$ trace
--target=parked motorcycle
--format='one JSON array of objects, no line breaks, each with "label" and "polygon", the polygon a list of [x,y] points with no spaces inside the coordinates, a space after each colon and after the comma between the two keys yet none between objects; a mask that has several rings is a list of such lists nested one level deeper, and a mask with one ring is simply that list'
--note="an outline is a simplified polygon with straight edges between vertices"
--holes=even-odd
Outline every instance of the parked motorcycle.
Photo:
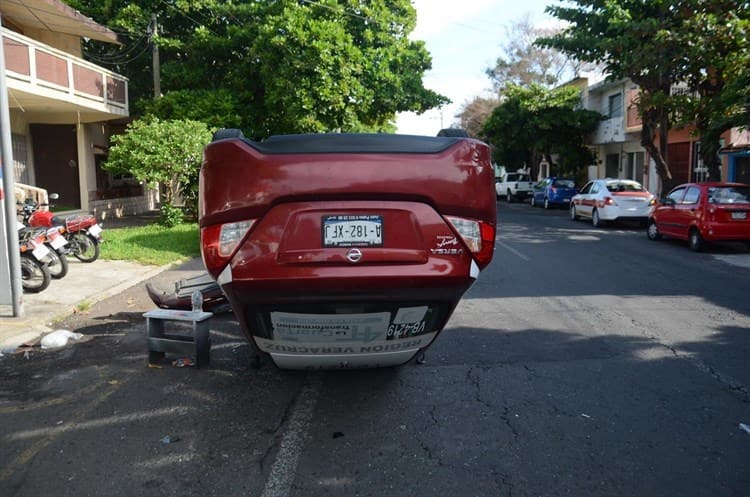
[{"label": "parked motorcycle", "polygon": [[[98,223],[95,216],[90,214],[71,215],[64,217],[57,216],[49,210],[42,210],[41,207],[46,207],[50,204],[39,204],[32,199],[27,199],[22,203],[21,213],[24,224],[33,227],[45,227],[49,228],[58,227],[63,228],[62,234],[70,245],[68,252],[82,262],[93,262],[99,257],[102,228]],[[49,197],[54,200],[58,198],[57,194],[50,194]]]},{"label": "parked motorcycle", "polygon": [[23,290],[30,293],[37,293],[46,289],[49,285],[51,281],[51,274],[48,264],[50,261],[50,251],[48,247],[45,243],[46,237],[46,231],[42,229],[31,229],[25,228],[19,231],[19,240],[20,260],[22,283]]},{"label": "parked motorcycle", "polygon": [[70,251],[68,242],[62,233],[62,227],[53,227],[46,230],[46,239],[45,243],[48,247],[50,251],[51,262],[49,262],[48,266],[50,270],[51,277],[54,279],[60,279],[68,274],[69,265],[66,254]]}]

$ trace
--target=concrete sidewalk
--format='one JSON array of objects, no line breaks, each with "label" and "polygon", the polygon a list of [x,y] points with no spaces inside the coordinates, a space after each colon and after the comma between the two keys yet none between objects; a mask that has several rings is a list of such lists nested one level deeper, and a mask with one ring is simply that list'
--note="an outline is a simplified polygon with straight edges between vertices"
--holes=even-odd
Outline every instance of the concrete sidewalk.
[{"label": "concrete sidewalk", "polygon": [[[0,353],[14,350],[21,344],[38,339],[41,335],[54,330],[54,322],[62,319],[75,312],[78,306],[88,306],[122,292],[127,289],[153,277],[170,267],[170,265],[162,266],[144,265],[127,261],[113,261],[99,259],[91,263],[83,263],[69,255],[69,273],[60,280],[52,280],[49,287],[38,294],[22,293],[24,316],[14,318],[12,306],[0,306]],[[141,226],[154,223],[158,220],[158,210],[142,214],[106,220],[99,222],[105,230],[105,241],[107,229],[135,226]]]},{"label": "concrete sidewalk", "polygon": [[69,256],[69,272],[64,278],[57,280],[53,279],[48,288],[37,294],[23,293],[24,316],[20,317],[12,317],[12,306],[0,306],[0,352],[11,352],[24,343],[35,340],[46,333],[54,330],[54,322],[70,315],[80,306],[88,306],[115,295],[152,277],[169,268],[169,266],[160,266],[144,265],[127,261],[112,261],[99,259],[91,263],[83,263]]}]

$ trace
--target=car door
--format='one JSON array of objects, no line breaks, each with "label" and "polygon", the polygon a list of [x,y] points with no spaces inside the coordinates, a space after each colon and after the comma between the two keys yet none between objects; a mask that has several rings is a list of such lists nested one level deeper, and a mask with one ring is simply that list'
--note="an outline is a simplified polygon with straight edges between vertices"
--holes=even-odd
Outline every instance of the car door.
[{"label": "car door", "polygon": [[680,201],[676,203],[674,213],[674,222],[675,236],[680,238],[687,239],[690,228],[696,224],[699,213],[699,201],[701,191],[699,187],[695,185],[691,185],[686,188],[685,192]]},{"label": "car door", "polygon": [[662,234],[679,237],[681,231],[679,227],[680,221],[680,213],[677,208],[681,201],[687,189],[686,185],[676,188],[669,192],[664,201],[659,204],[654,215],[658,229]]},{"label": "car door", "polygon": [[590,217],[593,207],[592,192],[591,192],[596,182],[588,182],[581,190],[578,195],[575,196],[573,201],[575,206],[576,212],[579,215]]}]

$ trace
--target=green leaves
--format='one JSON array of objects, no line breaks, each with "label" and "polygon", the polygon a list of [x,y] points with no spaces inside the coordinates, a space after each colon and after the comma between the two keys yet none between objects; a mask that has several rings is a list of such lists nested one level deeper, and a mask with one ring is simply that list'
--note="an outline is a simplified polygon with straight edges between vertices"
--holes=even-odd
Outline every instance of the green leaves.
[{"label": "green leaves", "polygon": [[[132,107],[163,119],[183,118],[198,119],[211,125],[241,127],[248,136],[259,138],[278,133],[391,129],[396,113],[402,111],[421,112],[448,102],[446,98],[423,87],[422,79],[425,71],[431,68],[431,59],[423,43],[407,39],[416,24],[416,13],[409,0],[325,0],[307,1],[287,0],[265,1],[110,0],[105,4],[92,0],[69,0],[76,8],[119,31],[125,31],[123,52],[140,55],[132,57],[104,52],[99,44],[87,44],[87,51],[95,61],[127,61],[107,66],[129,77]],[[159,35],[151,38],[158,46],[161,65],[161,87],[166,103],[151,103],[153,77],[148,48],[148,29],[152,14],[157,16]],[[195,98],[195,106],[189,106],[189,98]]]},{"label": "green leaves", "polygon": [[110,171],[131,173],[138,180],[146,183],[150,188],[161,182],[166,187],[162,204],[172,205],[178,194],[182,193],[186,201],[192,200],[191,186],[197,186],[197,178],[201,165],[203,149],[211,139],[211,132],[205,124],[196,121],[184,120],[161,121],[157,118],[135,121],[130,124],[124,134],[113,136],[109,156],[103,167]]}]

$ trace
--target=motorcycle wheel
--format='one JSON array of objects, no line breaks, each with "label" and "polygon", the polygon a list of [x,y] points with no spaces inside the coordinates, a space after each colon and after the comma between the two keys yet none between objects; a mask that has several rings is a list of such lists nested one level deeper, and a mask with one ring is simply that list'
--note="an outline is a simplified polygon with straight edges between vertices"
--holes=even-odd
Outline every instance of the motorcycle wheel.
[{"label": "motorcycle wheel", "polygon": [[51,262],[47,265],[52,279],[60,279],[67,275],[69,267],[69,263],[65,254],[59,253],[52,247],[48,246],[50,252]]},{"label": "motorcycle wheel", "polygon": [[73,255],[82,262],[89,263],[94,261],[99,257],[100,249],[98,240],[95,238],[82,232],[77,232],[72,235],[72,239],[76,247]]},{"label": "motorcycle wheel", "polygon": [[51,281],[51,275],[48,267],[35,259],[30,255],[21,254],[20,265],[21,265],[22,287],[25,292],[32,293],[37,293],[46,289],[49,285]]}]

